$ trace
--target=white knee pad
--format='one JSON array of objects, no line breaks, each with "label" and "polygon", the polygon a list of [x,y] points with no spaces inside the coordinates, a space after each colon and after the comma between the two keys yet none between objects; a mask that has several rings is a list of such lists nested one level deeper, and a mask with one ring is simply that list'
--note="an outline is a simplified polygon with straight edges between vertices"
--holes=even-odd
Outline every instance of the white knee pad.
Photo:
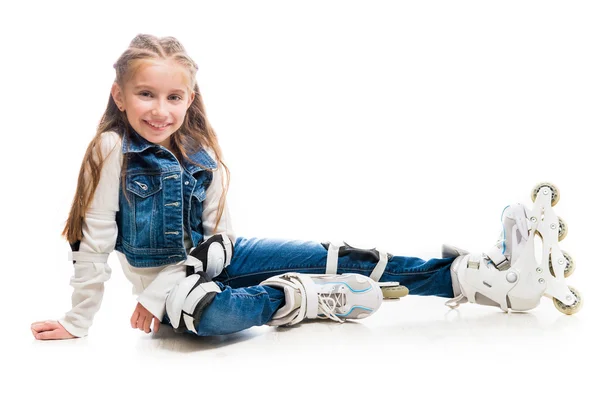
[{"label": "white knee pad", "polygon": [[204,309],[211,303],[214,298],[221,290],[215,283],[207,280],[201,272],[187,277],[180,281],[169,293],[166,302],[166,310],[172,326],[176,332],[184,332],[188,330],[196,334],[196,328]]},{"label": "white knee pad", "polygon": [[191,267],[188,271],[188,275],[202,271],[206,274],[207,279],[211,280],[222,272],[224,268],[230,264],[234,251],[234,246],[232,242],[225,233],[222,233],[214,235],[199,245],[190,252],[186,264]]}]

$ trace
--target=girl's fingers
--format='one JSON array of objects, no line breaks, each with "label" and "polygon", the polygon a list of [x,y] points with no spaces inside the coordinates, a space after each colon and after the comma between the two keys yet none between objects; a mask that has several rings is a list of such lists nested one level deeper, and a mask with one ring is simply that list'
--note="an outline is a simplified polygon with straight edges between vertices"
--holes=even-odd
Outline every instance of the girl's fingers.
[{"label": "girl's fingers", "polygon": [[39,333],[36,335],[36,339],[41,340],[46,340],[59,339],[64,337],[60,337],[60,334],[58,330],[53,330],[51,331],[46,331]]},{"label": "girl's fingers", "polygon": [[144,318],[145,319],[143,323],[143,331],[147,333],[150,333],[151,321],[152,323],[153,316],[149,315]]},{"label": "girl's fingers", "polygon": [[160,325],[160,320],[157,318],[155,317],[153,318],[154,322],[154,333],[157,333],[159,329]]},{"label": "girl's fingers", "polygon": [[47,321],[43,322],[37,322],[33,324],[31,328],[37,332],[44,332],[54,330],[58,328],[57,324],[51,321]]},{"label": "girl's fingers", "polygon": [[139,314],[138,310],[135,310],[130,320],[131,327],[135,329],[136,328],[138,327],[137,324],[140,313]]},{"label": "girl's fingers", "polygon": [[146,318],[145,316],[140,314],[137,321],[136,328],[143,331],[144,329],[144,325]]}]

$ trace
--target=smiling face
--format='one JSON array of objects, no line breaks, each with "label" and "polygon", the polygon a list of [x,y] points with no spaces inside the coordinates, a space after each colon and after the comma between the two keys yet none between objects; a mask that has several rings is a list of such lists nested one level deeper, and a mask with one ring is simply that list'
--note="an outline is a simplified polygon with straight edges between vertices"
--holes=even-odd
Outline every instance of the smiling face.
[{"label": "smiling face", "polygon": [[190,88],[187,69],[172,60],[144,60],[138,65],[133,74],[125,83],[124,88],[114,83],[111,91],[114,101],[121,110],[125,111],[129,122],[137,133],[150,142],[161,145],[170,150],[170,136],[180,128],[185,118],[186,113],[194,98],[194,94]]}]

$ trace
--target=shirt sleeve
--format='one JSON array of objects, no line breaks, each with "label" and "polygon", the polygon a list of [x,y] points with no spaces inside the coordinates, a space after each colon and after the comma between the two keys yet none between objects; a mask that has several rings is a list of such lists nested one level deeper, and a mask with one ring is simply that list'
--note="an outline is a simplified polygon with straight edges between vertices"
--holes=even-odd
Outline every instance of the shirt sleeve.
[{"label": "shirt sleeve", "polygon": [[106,132],[102,135],[101,144],[101,154],[104,159],[99,182],[93,198],[82,225],[82,236],[78,252],[83,253],[89,253],[85,260],[75,260],[74,267],[74,274],[69,281],[73,288],[72,299],[72,309],[63,316],[59,321],[68,332],[77,337],[86,336],[92,324],[93,318],[100,308],[104,291],[104,283],[111,277],[111,269],[105,259],[101,259],[102,255],[109,255],[114,249],[117,236],[116,213],[119,207],[119,187],[122,162],[121,139],[116,132]]}]

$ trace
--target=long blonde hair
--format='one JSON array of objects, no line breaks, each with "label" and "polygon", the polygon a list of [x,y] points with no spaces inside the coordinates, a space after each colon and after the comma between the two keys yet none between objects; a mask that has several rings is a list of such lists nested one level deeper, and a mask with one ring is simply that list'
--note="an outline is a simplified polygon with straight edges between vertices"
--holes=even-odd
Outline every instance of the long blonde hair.
[{"label": "long blonde hair", "polygon": [[[139,62],[145,60],[173,60],[189,70],[189,80],[195,96],[187,111],[184,121],[180,129],[171,136],[171,145],[175,154],[192,162],[188,155],[196,152],[201,148],[213,150],[218,165],[222,165],[227,175],[222,180],[223,193],[219,202],[216,224],[212,232],[216,232],[224,210],[226,196],[229,186],[230,171],[222,160],[222,152],[216,135],[207,118],[204,105],[195,76],[198,69],[197,65],[189,56],[180,42],[172,37],[157,37],[145,34],[139,34],[131,42],[128,48],[118,59],[114,66],[116,73],[115,83],[124,88],[126,82],[134,73]],[[101,153],[101,134],[108,131],[115,131],[122,137],[130,132],[131,127],[124,112],[120,111],[110,94],[107,107],[97,128],[96,134],[88,146],[81,165],[75,194],[67,221],[61,234],[72,244],[82,239],[82,224],[99,182],[103,161]],[[124,156],[121,175],[123,183],[127,164]]]}]

